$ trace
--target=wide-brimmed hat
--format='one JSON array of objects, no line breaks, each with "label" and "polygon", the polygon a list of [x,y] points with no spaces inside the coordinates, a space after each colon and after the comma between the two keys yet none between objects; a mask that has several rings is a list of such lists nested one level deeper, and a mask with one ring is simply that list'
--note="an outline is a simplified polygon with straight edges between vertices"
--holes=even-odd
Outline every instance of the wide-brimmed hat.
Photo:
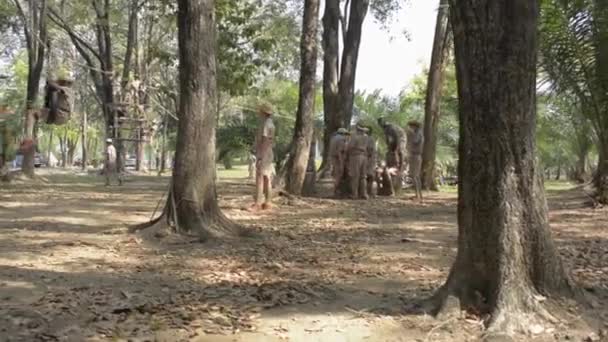
[{"label": "wide-brimmed hat", "polygon": [[362,133],[367,133],[369,131],[366,127],[359,124],[357,124],[356,127],[357,131],[364,132]]},{"label": "wide-brimmed hat", "polygon": [[349,134],[349,131],[345,128],[341,127],[343,128],[339,128],[337,131],[338,134],[343,134],[341,135]]},{"label": "wide-brimmed hat", "polygon": [[263,103],[258,106],[258,111],[261,113],[268,115],[273,115],[274,113],[274,108],[268,103]]},{"label": "wide-brimmed hat", "polygon": [[411,126],[419,128],[421,127],[421,123],[415,120],[411,120],[409,121],[408,121],[407,125],[410,126]]},{"label": "wide-brimmed hat", "polygon": [[106,138],[106,143],[111,143],[114,141],[110,138],[108,138],[107,140]]}]

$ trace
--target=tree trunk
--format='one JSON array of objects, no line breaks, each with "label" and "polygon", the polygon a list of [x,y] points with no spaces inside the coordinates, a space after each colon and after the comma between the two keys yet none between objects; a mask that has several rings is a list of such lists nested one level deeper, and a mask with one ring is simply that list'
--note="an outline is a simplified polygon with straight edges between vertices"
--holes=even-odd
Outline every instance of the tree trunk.
[{"label": "tree trunk", "polygon": [[339,39],[340,13],[339,0],[326,0],[323,18],[323,32],[322,41],[324,54],[323,58],[324,62],[323,67],[323,94],[324,116],[324,130],[321,171],[321,177],[329,176],[329,146],[331,137],[341,126],[341,120],[338,107],[339,75]]},{"label": "tree trunk", "polygon": [[362,26],[368,10],[369,4],[369,0],[352,0],[349,13],[348,28],[345,39],[341,65],[339,88],[339,93],[338,97],[339,101],[340,118],[344,127],[350,127],[353,112],[355,80],[357,64],[361,39]]},{"label": "tree trunk", "polygon": [[422,158],[422,172],[421,176],[422,188],[426,190],[438,190],[436,179],[435,165],[437,145],[437,136],[440,113],[440,103],[446,64],[449,49],[448,45],[449,29],[449,7],[448,0],[440,0],[439,5],[432,53],[428,77],[425,104],[424,135],[424,142]]},{"label": "tree trunk", "polygon": [[136,143],[136,171],[142,171],[142,169],[144,158],[144,151],[145,153],[143,139],[144,139],[143,132],[143,126],[141,123],[140,126],[136,132],[136,137],[138,140]]},{"label": "tree trunk", "polygon": [[74,139],[75,140],[69,139],[67,141],[68,150],[67,155],[67,165],[69,166],[73,166],[74,158],[74,157],[78,143],[78,138]]},{"label": "tree trunk", "polygon": [[558,162],[558,163],[555,179],[557,181],[561,179],[561,162]]},{"label": "tree trunk", "polygon": [[302,196],[312,196],[316,194],[316,181],[317,177],[316,170],[316,162],[317,144],[317,140],[313,138],[310,146],[310,150],[306,174],[304,181],[302,192]]},{"label": "tree trunk", "polygon": [[159,170],[159,174],[161,174],[165,172],[166,164],[166,143],[168,130],[169,116],[165,114],[163,126],[163,130],[161,144],[160,163]]},{"label": "tree trunk", "polygon": [[286,190],[290,193],[297,195],[301,195],[306,174],[310,153],[311,141],[313,137],[314,125],[315,88],[317,57],[317,35],[319,4],[319,0],[305,0],[304,9],[301,42],[300,47],[301,59],[299,100],[292,146],[287,174],[286,185]]},{"label": "tree trunk", "polygon": [[553,241],[547,218],[547,208],[542,182],[535,160],[537,24],[539,12],[538,1],[518,0],[500,2],[489,0],[451,0],[451,16],[454,34],[458,87],[460,121],[458,207],[458,253],[447,280],[435,298],[444,303],[449,295],[459,299],[462,306],[488,315],[488,328],[490,333],[513,333],[526,330],[538,320],[550,317],[534,295],[573,295],[573,290]]},{"label": "tree trunk", "polygon": [[46,16],[47,5],[46,0],[36,1],[28,0],[27,12],[18,0],[15,3],[22,21],[28,54],[28,66],[27,89],[25,102],[24,125],[24,140],[29,142],[23,152],[22,170],[25,175],[33,177],[35,173],[34,163],[36,148],[35,126],[36,122],[35,109],[36,103],[39,93],[39,85],[45,58],[46,46],[48,43]]},{"label": "tree trunk", "polygon": [[59,137],[61,153],[61,168],[65,168],[67,164],[67,130],[65,130],[63,136]]},{"label": "tree trunk", "polygon": [[53,149],[53,147],[54,129],[51,129],[49,135],[49,144],[47,154],[47,167],[52,167],[51,162],[51,157]]},{"label": "tree trunk", "polygon": [[82,130],[81,134],[82,148],[82,156],[81,160],[82,164],[81,167],[83,171],[86,170],[87,164],[87,130],[88,126],[87,121],[87,115],[86,111],[83,111],[82,116]]},{"label": "tree trunk", "polygon": [[594,176],[594,183],[597,193],[597,199],[600,203],[604,204],[608,204],[608,141],[603,141],[605,142],[600,142],[599,151],[599,155],[598,164],[596,172]]},{"label": "tree trunk", "polygon": [[594,181],[596,188],[598,201],[603,204],[608,205],[608,63],[604,62],[608,59],[608,2],[601,0],[593,0],[594,9],[593,13],[596,31],[595,35],[596,39],[595,43],[596,47],[596,76],[597,84],[602,101],[600,105],[602,112],[598,117],[598,145],[599,161]]},{"label": "tree trunk", "polygon": [[198,235],[203,241],[209,238],[235,234],[239,232],[239,227],[224,216],[218,205],[215,180],[216,93],[216,48],[217,44],[214,8],[215,0],[178,0],[178,34],[180,91],[178,131],[171,190],[165,211],[167,217],[179,232]]}]

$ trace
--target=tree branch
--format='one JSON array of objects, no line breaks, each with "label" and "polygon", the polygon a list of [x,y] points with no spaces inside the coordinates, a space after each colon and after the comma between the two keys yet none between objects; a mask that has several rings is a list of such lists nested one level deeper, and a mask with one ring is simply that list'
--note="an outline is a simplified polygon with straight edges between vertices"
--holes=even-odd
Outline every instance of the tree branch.
[{"label": "tree branch", "polygon": [[29,51],[33,51],[33,41],[31,33],[24,10],[19,0],[13,0],[14,3],[19,13],[19,15],[23,24],[25,37],[26,39],[26,44]]},{"label": "tree branch", "polygon": [[[48,17],[58,26],[66,32],[70,37],[76,48],[83,51],[88,50],[97,60],[101,62],[101,57],[97,51],[87,42],[76,33],[54,9],[49,7],[48,9],[49,13]],[[84,56],[89,54],[85,52],[80,54]],[[91,60],[90,56],[87,57]]]}]

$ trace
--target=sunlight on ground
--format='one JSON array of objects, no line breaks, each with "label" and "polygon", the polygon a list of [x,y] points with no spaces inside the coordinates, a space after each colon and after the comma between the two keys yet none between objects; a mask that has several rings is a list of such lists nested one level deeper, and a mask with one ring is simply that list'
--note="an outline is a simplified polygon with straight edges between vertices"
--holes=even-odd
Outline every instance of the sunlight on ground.
[{"label": "sunlight on ground", "polygon": [[220,179],[227,178],[247,178],[248,176],[248,166],[246,165],[233,165],[233,169],[227,170],[222,166],[218,167],[218,176]]}]

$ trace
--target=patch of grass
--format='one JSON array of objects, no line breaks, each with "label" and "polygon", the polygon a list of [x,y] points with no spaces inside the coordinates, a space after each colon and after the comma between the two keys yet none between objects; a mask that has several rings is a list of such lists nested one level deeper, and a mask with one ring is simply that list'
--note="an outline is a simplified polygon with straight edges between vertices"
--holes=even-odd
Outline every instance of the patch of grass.
[{"label": "patch of grass", "polygon": [[220,179],[227,178],[242,178],[244,179],[248,177],[248,166],[246,165],[234,165],[232,169],[228,170],[224,169],[223,166],[218,167],[218,175]]},{"label": "patch of grass", "polygon": [[546,192],[547,191],[565,191],[570,190],[576,186],[572,183],[568,181],[564,181],[546,180],[544,184]]},{"label": "patch of grass", "polygon": [[457,193],[458,191],[458,187],[455,185],[445,185],[439,187],[439,191],[445,193]]}]

